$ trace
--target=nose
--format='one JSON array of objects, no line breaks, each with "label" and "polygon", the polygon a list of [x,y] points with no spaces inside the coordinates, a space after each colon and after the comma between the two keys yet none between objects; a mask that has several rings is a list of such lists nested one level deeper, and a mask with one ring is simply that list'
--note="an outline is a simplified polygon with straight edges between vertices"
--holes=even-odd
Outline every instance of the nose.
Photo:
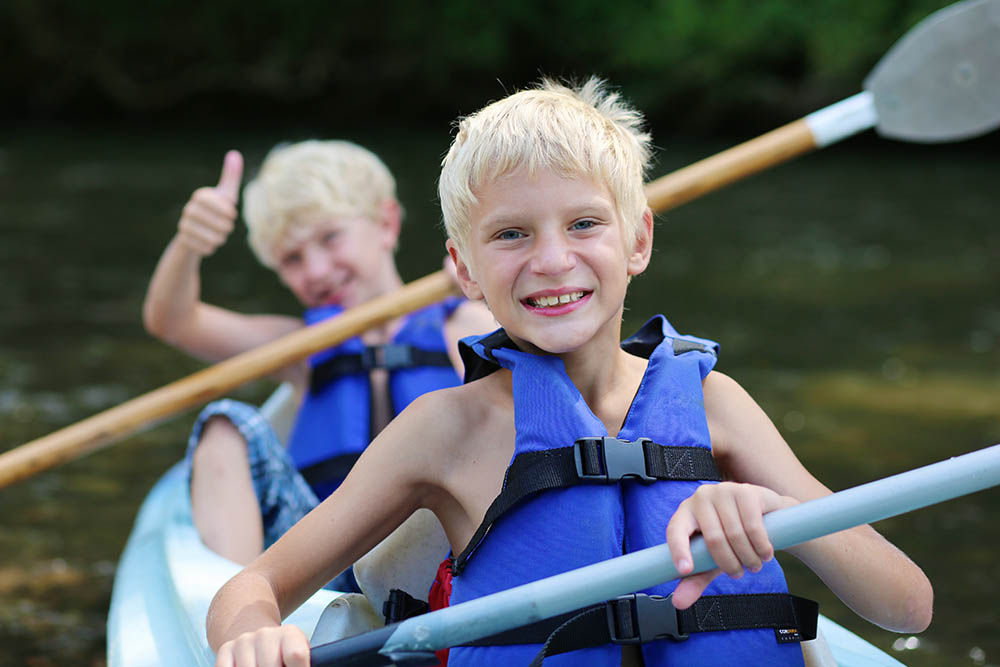
[{"label": "nose", "polygon": [[307,279],[314,280],[322,279],[329,270],[329,266],[325,256],[319,249],[308,246],[304,249],[303,258],[303,265]]},{"label": "nose", "polygon": [[568,239],[562,233],[548,233],[539,235],[536,239],[532,261],[532,270],[536,273],[546,275],[557,275],[573,269],[576,263],[575,254]]}]

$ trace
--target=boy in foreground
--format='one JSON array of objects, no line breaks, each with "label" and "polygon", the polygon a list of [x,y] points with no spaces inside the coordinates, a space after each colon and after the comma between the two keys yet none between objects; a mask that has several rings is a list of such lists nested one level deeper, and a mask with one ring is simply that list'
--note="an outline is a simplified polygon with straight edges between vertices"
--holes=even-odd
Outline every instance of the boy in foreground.
[{"label": "boy in foreground", "polygon": [[[218,186],[197,189],[184,207],[176,233],[157,264],[144,304],[144,319],[148,332],[198,358],[218,362],[402,287],[394,259],[403,215],[391,172],[374,153],[349,141],[308,141],[274,147],[244,191],[244,211],[251,247],[261,263],[273,270],[306,310],[304,317],[240,313],[201,300],[200,264],[227,240],[234,227],[244,160],[237,150],[226,154]],[[426,391],[459,384],[463,367],[456,348],[458,339],[496,327],[484,305],[454,298],[393,321],[304,361],[279,370],[277,378],[290,383],[300,404],[289,442],[283,444],[255,407],[228,399],[209,404],[199,417],[188,444],[193,518],[203,542],[216,552],[240,564],[248,563],[335,488],[365,445],[414,397]],[[406,363],[377,363],[379,358],[403,351]],[[349,577],[340,589],[355,588]]]},{"label": "boy in foreground", "polygon": [[[496,102],[463,121],[443,165],[439,188],[451,255],[466,296],[486,301],[503,330],[466,341],[467,384],[422,395],[378,436],[338,490],[219,591],[208,614],[208,636],[219,665],[307,665],[308,641],[300,630],[280,621],[333,575],[367,551],[418,508],[430,508],[441,521],[452,547],[451,605],[667,540],[679,572],[691,573],[690,536],[701,532],[719,569],[644,591],[671,597],[677,610],[704,602],[729,619],[728,606],[743,604],[750,627],[693,633],[687,641],[657,640],[629,652],[604,638],[553,658],[551,664],[742,664],[803,664],[799,643],[778,638],[784,625],[763,608],[775,600],[787,601],[787,590],[762,523],[762,514],[831,493],[802,466],[760,408],[736,382],[713,370],[717,346],[704,339],[680,335],[659,315],[622,347],[620,330],[627,284],[647,267],[652,249],[653,221],[642,191],[650,138],[640,130],[641,117],[593,79],[577,91],[550,83]],[[867,525],[791,548],[852,609],[875,624],[901,632],[921,631],[930,623],[932,590],[921,569]],[[452,647],[449,665],[528,664],[545,637],[521,645]],[[627,460],[625,473],[648,478],[616,480],[609,470]]]}]

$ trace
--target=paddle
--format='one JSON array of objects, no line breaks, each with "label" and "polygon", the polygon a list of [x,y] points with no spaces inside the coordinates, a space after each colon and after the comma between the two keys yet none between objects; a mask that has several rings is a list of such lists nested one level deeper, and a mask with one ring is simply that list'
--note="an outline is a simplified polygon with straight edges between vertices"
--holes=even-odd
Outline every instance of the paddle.
[{"label": "paddle", "polygon": [[[874,126],[884,135],[914,141],[947,141],[973,137],[1000,125],[1000,50],[993,47],[1000,39],[1000,0],[967,0],[938,11],[916,26],[888,52],[865,81],[866,91],[757,138],[655,180],[645,190],[653,211],[669,210],[730,183],[813,149],[822,147]],[[96,450],[191,407],[212,400],[246,382],[268,374],[375,326],[447,296],[453,289],[439,272],[364,306],[343,325],[336,322],[349,313],[252,350],[0,455],[0,488],[44,470]],[[423,298],[412,298],[411,285]]]},{"label": "paddle", "polygon": [[[312,666],[339,665],[433,664],[433,651],[466,643],[679,578],[666,543],[416,617],[371,632],[312,648]],[[860,525],[885,519],[974,492],[1000,485],[1000,444],[869,483],[766,515],[763,521],[775,549],[785,549],[819,537]],[[715,568],[702,537],[691,540],[696,573]]]},{"label": "paddle", "polygon": [[821,148],[873,127],[880,135],[901,140],[926,143],[954,141],[976,137],[1000,126],[1000,32],[1000,0],[965,0],[936,11],[913,28],[889,50],[864,81],[864,91],[761,136],[676,171],[648,185],[646,192],[652,210],[673,208],[723,186],[817,148]]},{"label": "paddle", "polygon": [[79,457],[191,407],[202,404],[254,379],[259,378],[389,320],[441,300],[454,292],[454,284],[444,271],[439,271],[408,284],[396,292],[379,297],[330,319],[299,330],[279,339],[238,355],[72,425],[4,453],[0,455],[0,488],[60,463]]}]

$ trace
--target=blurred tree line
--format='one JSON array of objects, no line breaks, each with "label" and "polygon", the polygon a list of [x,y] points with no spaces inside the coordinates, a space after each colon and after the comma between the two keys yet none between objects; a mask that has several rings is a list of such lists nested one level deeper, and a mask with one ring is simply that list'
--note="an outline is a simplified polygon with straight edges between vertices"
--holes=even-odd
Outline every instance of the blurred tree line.
[{"label": "blurred tree line", "polygon": [[465,0],[428,0],[408,3],[371,0],[316,1],[178,0],[3,0],[0,4],[0,39],[8,56],[0,60],[0,89],[7,118],[73,120],[114,117],[224,117],[237,111],[243,117],[397,120],[453,118],[545,74],[581,78],[594,72],[611,80],[657,123],[692,133],[726,124],[734,128],[767,129],[858,91],[865,75],[898,37],[931,12],[949,3],[945,0],[594,0],[476,3]]}]

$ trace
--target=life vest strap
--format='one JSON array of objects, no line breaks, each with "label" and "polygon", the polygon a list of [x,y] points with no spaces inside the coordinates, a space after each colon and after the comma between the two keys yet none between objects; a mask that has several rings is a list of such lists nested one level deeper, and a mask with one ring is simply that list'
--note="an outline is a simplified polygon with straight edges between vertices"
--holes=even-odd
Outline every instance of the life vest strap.
[{"label": "life vest strap", "polygon": [[429,350],[402,343],[389,343],[375,346],[366,346],[361,353],[338,355],[315,365],[311,370],[310,381],[310,391],[315,392],[321,391],[328,384],[341,376],[365,372],[375,369],[395,370],[414,367],[435,366],[450,367],[452,363],[447,353],[441,350]]},{"label": "life vest strap", "polygon": [[612,643],[618,645],[639,645],[658,640],[684,641],[693,633],[753,629],[774,629],[777,643],[788,643],[814,639],[817,633],[818,603],[788,593],[704,596],[686,610],[674,609],[670,596],[660,596],[637,593],[624,596],[568,614],[538,622],[475,642],[469,645],[492,645],[538,643],[545,644],[530,665],[540,665],[546,656]]},{"label": "life vest strap", "polygon": [[579,438],[571,447],[528,452],[518,455],[508,468],[502,490],[486,512],[484,519],[467,546],[455,560],[452,574],[459,575],[472,553],[485,536],[491,525],[505,513],[527,498],[545,490],[569,487],[585,483],[611,484],[632,478],[645,483],[660,481],[718,481],[722,479],[710,450],[700,447],[660,445],[645,437],[632,442],[608,436]]},{"label": "life vest strap", "polygon": [[721,481],[722,477],[709,450],[701,447],[659,445],[648,438],[639,438],[634,443],[614,437],[606,436],[599,438],[580,438],[574,444],[573,452],[576,471],[580,480],[613,483],[629,477],[644,482],[653,482],[658,480],[681,481]]},{"label": "life vest strap", "polygon": [[[490,646],[544,644],[531,665],[539,665],[546,656],[609,644],[624,645],[640,645],[659,640],[685,641],[693,633],[754,629],[774,629],[777,643],[790,643],[816,639],[819,607],[815,601],[785,593],[746,594],[703,596],[686,610],[676,610],[670,597],[633,593],[463,644],[467,646]],[[394,588],[382,609],[387,625],[420,615],[428,610],[428,604]]]}]

